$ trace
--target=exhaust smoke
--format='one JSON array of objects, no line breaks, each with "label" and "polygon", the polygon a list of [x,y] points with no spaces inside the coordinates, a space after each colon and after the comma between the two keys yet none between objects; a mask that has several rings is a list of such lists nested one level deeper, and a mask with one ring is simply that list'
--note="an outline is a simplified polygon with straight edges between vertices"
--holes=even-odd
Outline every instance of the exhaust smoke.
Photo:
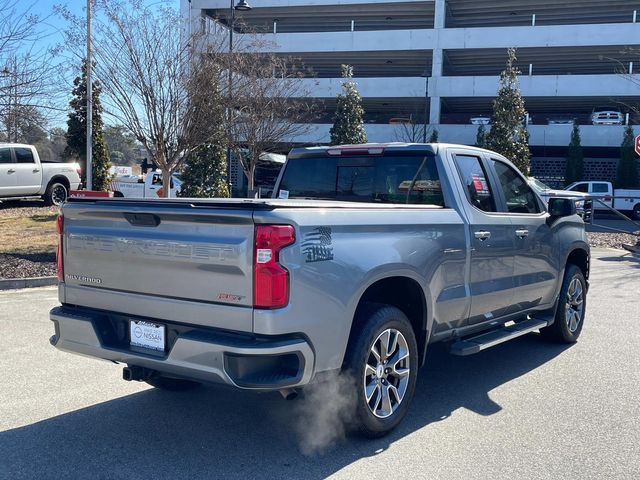
[{"label": "exhaust smoke", "polygon": [[302,398],[296,404],[294,410],[294,425],[302,453],[306,455],[321,454],[340,441],[345,439],[354,417],[357,398],[356,389],[356,380],[351,376],[344,373],[332,373],[305,387]]}]

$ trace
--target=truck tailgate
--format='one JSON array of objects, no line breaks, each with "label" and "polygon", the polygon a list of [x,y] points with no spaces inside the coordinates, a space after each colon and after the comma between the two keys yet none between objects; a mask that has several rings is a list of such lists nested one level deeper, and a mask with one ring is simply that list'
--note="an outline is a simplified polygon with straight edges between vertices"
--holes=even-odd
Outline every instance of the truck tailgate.
[{"label": "truck tailgate", "polygon": [[[71,202],[64,206],[64,280],[62,302],[126,313],[242,330],[251,330],[252,304],[253,211],[249,208],[197,207],[190,204],[113,202]],[[176,318],[172,312],[177,312],[188,318]]]}]

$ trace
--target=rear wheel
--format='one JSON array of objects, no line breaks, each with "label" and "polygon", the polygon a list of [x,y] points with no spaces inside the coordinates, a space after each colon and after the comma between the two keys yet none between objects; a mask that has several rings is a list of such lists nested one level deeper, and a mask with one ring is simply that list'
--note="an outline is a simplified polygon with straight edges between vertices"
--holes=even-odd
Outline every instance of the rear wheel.
[{"label": "rear wheel", "polygon": [[156,377],[146,380],[146,384],[147,383],[152,386],[163,390],[174,391],[184,391],[193,389],[199,387],[201,384],[197,382],[188,380],[166,377]]},{"label": "rear wheel", "polygon": [[554,323],[550,326],[541,329],[540,332],[544,337],[550,340],[565,343],[575,343],[581,332],[586,311],[586,299],[587,291],[586,282],[583,273],[576,265],[568,264],[565,272]]},{"label": "rear wheel", "polygon": [[47,188],[45,193],[44,198],[46,204],[51,206],[52,205],[59,206],[63,204],[66,200],[68,195],[68,189],[63,183],[59,182],[52,182]]},{"label": "rear wheel", "polygon": [[355,426],[359,432],[369,437],[379,437],[385,435],[398,425],[406,414],[414,394],[418,367],[417,344],[413,328],[404,313],[397,308],[384,305],[370,304],[360,310],[356,320],[357,336],[351,339],[344,367],[345,373],[351,376],[351,383],[356,392],[355,419]]}]

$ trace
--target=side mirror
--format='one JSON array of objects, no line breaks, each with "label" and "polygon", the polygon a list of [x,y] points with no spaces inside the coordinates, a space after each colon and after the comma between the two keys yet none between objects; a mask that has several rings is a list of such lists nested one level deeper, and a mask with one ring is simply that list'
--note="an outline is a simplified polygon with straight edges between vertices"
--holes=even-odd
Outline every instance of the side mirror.
[{"label": "side mirror", "polygon": [[548,211],[550,215],[550,219],[554,220],[559,218],[571,216],[576,214],[576,203],[575,199],[563,198],[550,198],[548,205]]}]

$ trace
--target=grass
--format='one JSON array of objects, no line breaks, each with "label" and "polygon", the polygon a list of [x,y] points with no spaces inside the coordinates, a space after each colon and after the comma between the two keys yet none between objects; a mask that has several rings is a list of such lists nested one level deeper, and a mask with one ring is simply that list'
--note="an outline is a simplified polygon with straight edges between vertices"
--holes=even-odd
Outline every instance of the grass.
[{"label": "grass", "polygon": [[56,223],[57,213],[35,214],[28,216],[16,216],[0,217],[0,253],[46,253],[55,252],[57,244]]}]

